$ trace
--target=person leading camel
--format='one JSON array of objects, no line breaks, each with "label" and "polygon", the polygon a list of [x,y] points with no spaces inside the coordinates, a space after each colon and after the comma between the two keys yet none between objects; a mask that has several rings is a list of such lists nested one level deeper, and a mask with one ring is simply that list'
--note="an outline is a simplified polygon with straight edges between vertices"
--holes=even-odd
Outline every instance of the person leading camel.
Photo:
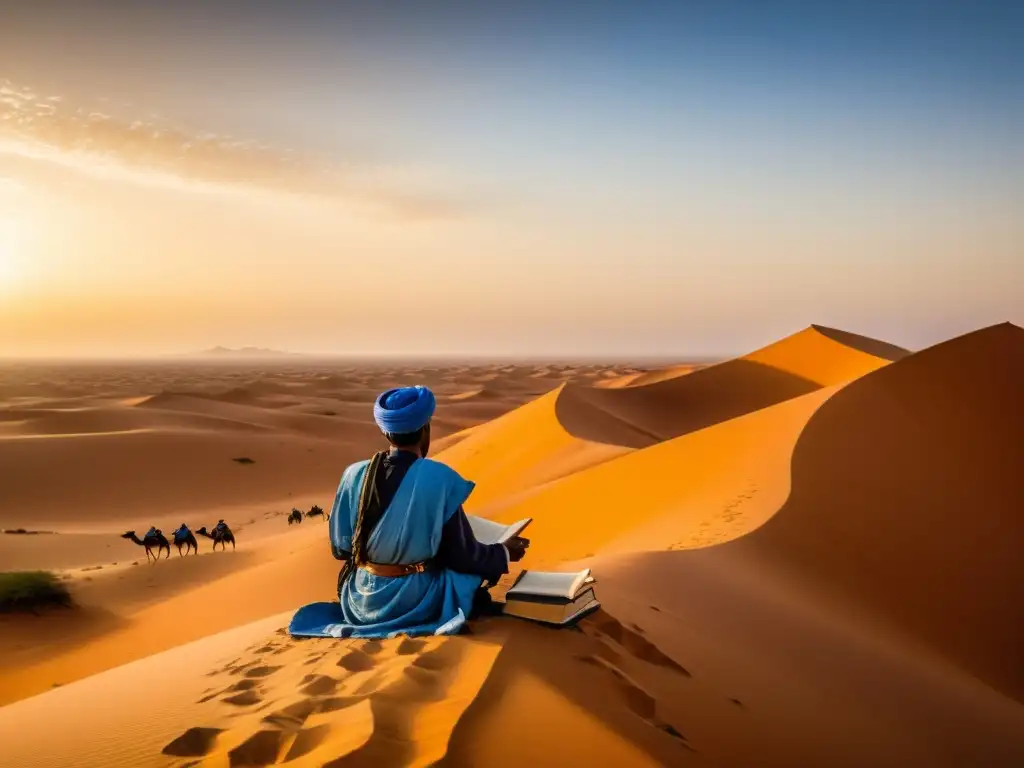
[{"label": "person leading camel", "polygon": [[428,388],[420,386],[388,390],[375,400],[374,418],[391,447],[345,469],[331,511],[329,527],[333,557],[344,561],[338,580],[339,603],[317,603],[299,610],[289,628],[296,636],[373,637],[458,633],[470,616],[485,609],[490,600],[488,591],[509,568],[509,563],[523,558],[528,543],[519,537],[504,544],[483,545],[476,539],[462,506],[475,487],[450,467],[427,458],[436,399]]}]

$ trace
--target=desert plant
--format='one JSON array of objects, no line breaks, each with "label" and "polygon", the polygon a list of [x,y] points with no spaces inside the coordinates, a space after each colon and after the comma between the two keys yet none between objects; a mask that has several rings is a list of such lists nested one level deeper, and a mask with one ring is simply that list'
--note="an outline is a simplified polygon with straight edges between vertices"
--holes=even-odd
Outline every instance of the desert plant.
[{"label": "desert plant", "polygon": [[70,607],[72,603],[71,596],[65,585],[61,583],[53,573],[46,571],[26,571],[22,572],[0,572],[0,613],[26,612],[35,613],[42,609],[54,607]]}]

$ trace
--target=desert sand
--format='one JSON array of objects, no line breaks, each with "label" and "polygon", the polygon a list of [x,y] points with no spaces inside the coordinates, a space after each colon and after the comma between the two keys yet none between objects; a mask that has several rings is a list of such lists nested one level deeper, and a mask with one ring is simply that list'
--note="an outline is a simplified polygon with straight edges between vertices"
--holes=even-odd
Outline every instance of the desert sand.
[{"label": "desert sand", "polygon": [[[296,360],[6,369],[0,388],[0,526],[49,532],[0,535],[3,569],[50,568],[68,582],[78,606],[37,616],[0,616],[0,766],[471,765],[1007,766],[1024,764],[1024,579],[1021,569],[1024,444],[1024,329],[1004,323],[916,351],[817,325],[733,360],[717,364],[629,365],[354,365]],[[603,608],[570,630],[555,630],[510,618],[480,619],[464,637],[296,642],[283,629],[295,607],[332,596],[337,572],[322,520],[285,524],[290,507],[329,506],[342,468],[381,445],[369,412],[376,391],[414,380],[432,385],[440,397],[434,455],[479,484],[466,509],[503,522],[532,515],[527,569],[594,569]],[[141,548],[117,537],[127,529],[211,525],[224,516],[238,535],[238,549],[214,553],[202,538],[198,555],[147,564]]]}]

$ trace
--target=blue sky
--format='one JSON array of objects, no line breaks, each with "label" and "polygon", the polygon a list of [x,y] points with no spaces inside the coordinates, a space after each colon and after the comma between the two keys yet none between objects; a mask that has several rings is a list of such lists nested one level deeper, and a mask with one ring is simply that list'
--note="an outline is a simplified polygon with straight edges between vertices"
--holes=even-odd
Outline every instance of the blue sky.
[{"label": "blue sky", "polygon": [[[352,336],[331,329],[364,325],[355,308],[302,313],[269,289],[281,284],[298,293],[305,273],[326,296],[359,290],[358,310],[418,295],[430,297],[432,323],[380,341],[385,350],[701,354],[740,351],[816,321],[916,347],[1000,319],[1024,322],[1024,228],[1016,212],[1024,208],[1024,10],[1017,3],[915,2],[841,4],[781,2],[606,3],[247,3],[101,3],[84,0],[57,13],[45,1],[3,11],[0,80],[102,116],[103,139],[68,122],[47,134],[26,123],[0,164],[0,175],[24,197],[23,210],[61,210],[68,219],[8,223],[8,229],[45,230],[19,258],[41,265],[7,306],[12,318],[27,321],[30,296],[39,349],[58,352],[68,347],[120,351],[234,342],[356,352]],[[121,284],[95,287],[95,300],[136,308],[138,296],[186,290],[245,268],[253,277],[244,305],[272,307],[245,322],[217,317],[182,330],[155,314],[122,339],[112,323],[62,335],[55,326],[91,306],[80,289],[72,311],[55,286],[58,261],[65,274],[103,261]],[[134,191],[155,165],[157,171],[217,182],[370,198],[400,212],[392,219],[305,212],[272,203],[258,245],[245,240],[243,202],[215,217],[187,189]],[[126,150],[123,125],[170,126],[181,145],[210,133],[261,146],[260,160],[212,151],[183,171],[168,146]],[[172,271],[146,263],[138,245],[194,214],[197,234]],[[90,254],[77,262],[48,230],[85,219],[83,195],[105,229],[91,223],[76,240]],[[83,149],[132,168],[115,179],[85,168]],[[92,179],[77,192],[56,193],[52,165]],[[150,228],[126,223],[114,211],[123,196]],[[50,316],[37,308],[40,295],[66,304]],[[393,276],[390,286],[373,282],[381,269]],[[38,149],[55,140],[61,159]],[[445,222],[423,221],[440,210]]]}]

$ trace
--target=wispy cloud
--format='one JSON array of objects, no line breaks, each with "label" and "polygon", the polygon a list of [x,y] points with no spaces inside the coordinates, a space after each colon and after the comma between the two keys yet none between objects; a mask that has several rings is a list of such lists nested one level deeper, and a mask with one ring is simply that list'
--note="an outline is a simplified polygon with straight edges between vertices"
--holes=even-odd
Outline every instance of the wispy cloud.
[{"label": "wispy cloud", "polygon": [[400,219],[451,217],[463,213],[463,205],[438,176],[408,168],[354,163],[314,156],[235,137],[183,128],[151,116],[126,119],[99,110],[67,105],[60,96],[45,96],[0,78],[0,152],[57,164],[98,177],[199,192],[229,194],[280,194],[324,201],[375,206]]}]

